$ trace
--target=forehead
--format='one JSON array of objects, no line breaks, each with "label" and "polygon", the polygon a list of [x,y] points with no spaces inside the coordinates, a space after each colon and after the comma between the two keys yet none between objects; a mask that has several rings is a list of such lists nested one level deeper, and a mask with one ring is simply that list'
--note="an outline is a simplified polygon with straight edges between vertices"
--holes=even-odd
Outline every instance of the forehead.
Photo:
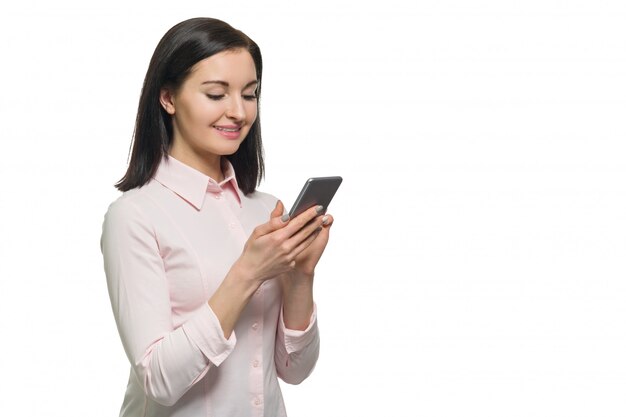
[{"label": "forehead", "polygon": [[189,81],[196,81],[201,83],[205,81],[214,80],[224,81],[230,83],[237,83],[246,84],[251,81],[256,79],[256,68],[252,57],[248,51],[243,49],[236,49],[221,52],[200,61],[193,66],[189,77]]}]

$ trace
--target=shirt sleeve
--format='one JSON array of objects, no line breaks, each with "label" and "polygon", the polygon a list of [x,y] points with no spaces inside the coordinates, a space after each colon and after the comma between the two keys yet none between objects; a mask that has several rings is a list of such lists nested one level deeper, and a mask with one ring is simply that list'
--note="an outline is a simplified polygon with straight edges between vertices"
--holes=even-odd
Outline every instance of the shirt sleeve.
[{"label": "shirt sleeve", "polygon": [[214,366],[219,366],[234,348],[236,341],[234,331],[228,341],[224,336],[219,321],[207,303],[197,310],[188,322],[177,328],[173,327],[169,297],[169,292],[163,260],[160,255],[156,236],[152,227],[137,205],[123,197],[111,205],[104,218],[101,246],[110,299],[117,326],[127,357],[147,396],[162,405],[171,406]]},{"label": "shirt sleeve", "polygon": [[320,343],[319,332],[317,324],[317,308],[314,303],[314,309],[308,327],[303,331],[289,329],[284,325],[283,308],[280,309],[279,322],[277,327],[277,331],[275,349],[275,360],[278,376],[287,383],[292,384],[299,384],[309,376],[313,370],[318,359]]}]

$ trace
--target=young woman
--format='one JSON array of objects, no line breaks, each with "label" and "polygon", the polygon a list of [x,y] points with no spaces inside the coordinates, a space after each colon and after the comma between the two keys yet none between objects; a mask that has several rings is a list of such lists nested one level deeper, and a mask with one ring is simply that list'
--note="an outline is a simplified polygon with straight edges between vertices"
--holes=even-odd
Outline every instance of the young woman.
[{"label": "young woman", "polygon": [[286,414],[277,378],[296,385],[310,375],[319,354],[319,338],[312,292],[314,271],[328,241],[332,218],[319,205],[290,220],[280,200],[255,190],[263,174],[261,132],[258,111],[262,77],[262,62],[259,48],[248,36],[217,19],[197,18],[180,23],[168,31],[157,46],[149,66],[141,94],[128,170],[116,187],[125,193],[110,205],[104,221],[101,243],[109,292],[115,320],[132,369],[120,416],[282,416]]}]

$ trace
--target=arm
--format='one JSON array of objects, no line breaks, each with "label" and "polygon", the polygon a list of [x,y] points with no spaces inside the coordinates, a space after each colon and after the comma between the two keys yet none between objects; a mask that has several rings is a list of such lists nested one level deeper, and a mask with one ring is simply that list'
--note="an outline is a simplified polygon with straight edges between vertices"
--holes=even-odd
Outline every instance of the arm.
[{"label": "arm", "polygon": [[236,341],[234,334],[227,340],[224,336],[218,319],[207,304],[198,310],[192,318],[181,327],[174,329],[171,318],[168,284],[154,231],[138,207],[128,200],[121,200],[111,205],[105,217],[101,242],[108,288],[114,315],[126,354],[148,397],[161,404],[168,406],[175,404],[184,393],[207,373],[212,366],[219,366],[234,348]]},{"label": "arm", "polygon": [[[281,284],[283,292],[283,306],[284,322],[288,328],[295,330],[304,330],[309,326],[314,307],[313,292],[313,285],[315,269],[328,243],[330,230],[334,220],[331,215],[321,216],[319,224],[311,236],[312,242],[296,256],[293,270],[281,276]],[[291,221],[299,221],[299,216]],[[277,215],[273,211],[272,216]]]},{"label": "arm", "polygon": [[319,333],[317,325],[317,315],[313,295],[313,288],[314,270],[328,242],[330,228],[334,219],[329,215],[322,218],[321,226],[315,232],[312,243],[296,257],[296,262],[293,272],[281,275],[281,282],[283,293],[283,304],[277,329],[275,360],[278,374],[286,383],[298,384],[311,374],[319,355]]},{"label": "arm", "polygon": [[[317,312],[312,296],[312,280],[301,288],[294,288],[291,281],[294,277],[287,274],[281,278],[283,289],[283,307],[281,311],[277,328],[275,351],[275,362],[278,376],[284,381],[291,384],[298,384],[308,377],[313,370],[319,356],[320,338],[317,323]],[[287,316],[296,320],[291,324],[287,321]]]}]

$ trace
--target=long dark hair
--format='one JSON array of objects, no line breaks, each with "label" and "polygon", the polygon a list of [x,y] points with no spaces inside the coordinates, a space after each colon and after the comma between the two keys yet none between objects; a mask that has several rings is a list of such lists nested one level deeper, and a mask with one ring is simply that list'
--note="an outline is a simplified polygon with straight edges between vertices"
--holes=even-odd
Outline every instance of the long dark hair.
[{"label": "long dark hair", "polygon": [[[141,93],[133,136],[133,141],[129,165],[126,174],[115,186],[122,192],[145,185],[154,175],[163,156],[167,155],[173,136],[171,116],[160,105],[159,96],[162,88],[169,87],[175,91],[181,86],[197,62],[223,51],[243,48],[250,53],[255,65],[258,84],[256,94],[258,104],[261,90],[262,58],[258,45],[244,33],[217,19],[207,18],[194,18],[182,22],[171,28],[161,39],[154,52],[148,68]],[[238,150],[234,154],[226,156],[234,167],[238,184],[244,194],[252,193],[264,175],[264,166],[261,134],[260,117],[258,113],[256,119]]]}]

